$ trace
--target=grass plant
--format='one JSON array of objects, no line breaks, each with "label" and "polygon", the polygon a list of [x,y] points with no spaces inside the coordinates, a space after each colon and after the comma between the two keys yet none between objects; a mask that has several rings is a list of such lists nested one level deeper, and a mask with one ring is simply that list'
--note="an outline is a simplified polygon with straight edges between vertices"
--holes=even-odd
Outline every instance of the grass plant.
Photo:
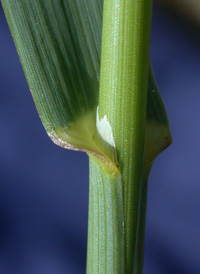
[{"label": "grass plant", "polygon": [[39,114],[47,133],[54,143],[64,148],[87,152],[89,157],[90,175],[88,234],[87,274],[123,274],[142,273],[148,177],[154,158],[171,143],[171,138],[166,111],[158,89],[149,59],[152,5],[152,0],[55,0],[1,0],[29,86]]}]

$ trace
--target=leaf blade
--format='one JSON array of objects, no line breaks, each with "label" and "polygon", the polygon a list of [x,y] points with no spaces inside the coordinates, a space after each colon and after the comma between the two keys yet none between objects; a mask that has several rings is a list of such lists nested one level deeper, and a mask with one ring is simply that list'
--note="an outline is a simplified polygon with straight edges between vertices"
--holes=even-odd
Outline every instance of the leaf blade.
[{"label": "leaf blade", "polygon": [[[6,14],[24,70],[31,89],[34,100],[43,123],[47,131],[60,127],[66,127],[86,111],[90,110],[97,105],[98,93],[98,85],[100,54],[100,43],[93,36],[95,28],[91,25],[100,26],[95,21],[101,20],[101,13],[97,4],[93,1],[86,1],[94,3],[89,7],[99,16],[92,16],[88,17],[88,10],[85,2],[73,1],[53,1],[49,0],[45,1],[21,1],[9,0],[7,1],[2,1]],[[81,34],[88,32],[86,36]]]}]

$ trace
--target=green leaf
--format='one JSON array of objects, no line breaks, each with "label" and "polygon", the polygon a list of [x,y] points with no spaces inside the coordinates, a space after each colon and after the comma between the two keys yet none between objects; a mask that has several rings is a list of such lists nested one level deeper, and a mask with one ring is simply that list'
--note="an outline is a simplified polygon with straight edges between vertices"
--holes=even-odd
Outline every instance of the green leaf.
[{"label": "green leaf", "polygon": [[[47,132],[50,134],[62,131],[66,133],[68,128],[71,128],[75,121],[81,119],[90,112],[94,112],[96,108],[98,100],[100,57],[101,24],[102,16],[102,1],[89,0],[85,1],[73,0],[58,0],[60,1],[42,0],[3,0],[2,2],[6,15],[29,85],[34,100],[41,119]],[[95,114],[89,115],[91,119],[95,120]],[[72,141],[71,145],[80,146]],[[55,138],[59,139],[59,135]]]},{"label": "green leaf", "polygon": [[169,122],[168,123],[168,119],[165,107],[160,94],[157,83],[156,82],[153,71],[152,66],[150,66],[149,71],[148,90],[148,95],[147,102],[148,100],[147,107],[147,121],[155,121],[159,123],[167,126]]},{"label": "green leaf", "polygon": [[[2,0],[2,2],[5,12],[25,74],[39,114],[43,124],[49,136],[54,142],[62,147],[89,152],[111,159],[111,162],[115,162],[113,149],[100,137],[96,128],[96,110],[98,103],[100,66],[101,41],[102,23],[103,0],[59,0],[55,1],[51,0]],[[149,79],[148,101],[147,112],[147,121],[156,121],[160,124],[168,125],[167,115],[152,72],[150,68]]]}]

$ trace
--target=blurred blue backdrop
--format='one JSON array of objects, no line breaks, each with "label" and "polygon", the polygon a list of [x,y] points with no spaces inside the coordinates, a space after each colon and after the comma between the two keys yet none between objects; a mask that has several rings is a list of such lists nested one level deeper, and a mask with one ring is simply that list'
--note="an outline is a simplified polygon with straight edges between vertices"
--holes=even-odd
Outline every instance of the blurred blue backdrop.
[{"label": "blurred blue backdrop", "polygon": [[[0,180],[0,274],[46,274],[84,273],[86,262],[88,187],[88,160],[85,154],[64,150],[54,145],[47,136],[42,126],[36,110],[17,55],[2,9],[0,8]],[[155,72],[169,116],[173,138],[173,144],[155,161],[149,181],[149,186],[144,269],[144,274],[200,274],[200,144],[200,91],[200,34],[174,15],[156,5],[154,9],[152,31],[151,56]]]}]

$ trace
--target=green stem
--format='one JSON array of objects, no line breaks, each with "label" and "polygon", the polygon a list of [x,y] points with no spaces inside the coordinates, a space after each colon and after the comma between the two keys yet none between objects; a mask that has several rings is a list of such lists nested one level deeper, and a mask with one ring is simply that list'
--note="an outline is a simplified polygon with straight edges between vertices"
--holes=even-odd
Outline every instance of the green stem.
[{"label": "green stem", "polygon": [[108,122],[112,130],[116,148],[119,167],[122,177],[123,193],[124,215],[124,226],[125,232],[124,239],[125,243],[124,258],[125,261],[124,272],[128,274],[133,272],[133,262],[137,256],[135,252],[136,248],[137,227],[139,204],[139,198],[141,177],[144,166],[144,156],[145,122],[146,115],[147,93],[147,84],[149,64],[150,28],[151,24],[152,0],[104,0],[103,23],[102,46],[100,82],[99,113],[99,118]]},{"label": "green stem", "polygon": [[145,230],[146,218],[147,198],[148,182],[148,178],[146,177],[142,177],[140,189],[139,202],[138,216],[137,231],[136,241],[135,250],[135,254],[133,264],[133,273],[138,274],[142,273],[143,269],[144,246],[145,244]]},{"label": "green stem", "polygon": [[98,160],[95,156],[90,155],[90,179],[89,202],[89,211],[88,234],[87,269],[87,274],[124,274],[124,257],[123,250],[124,252],[123,229],[123,208],[122,193],[121,176],[112,176],[111,174],[107,174],[99,167]]}]

